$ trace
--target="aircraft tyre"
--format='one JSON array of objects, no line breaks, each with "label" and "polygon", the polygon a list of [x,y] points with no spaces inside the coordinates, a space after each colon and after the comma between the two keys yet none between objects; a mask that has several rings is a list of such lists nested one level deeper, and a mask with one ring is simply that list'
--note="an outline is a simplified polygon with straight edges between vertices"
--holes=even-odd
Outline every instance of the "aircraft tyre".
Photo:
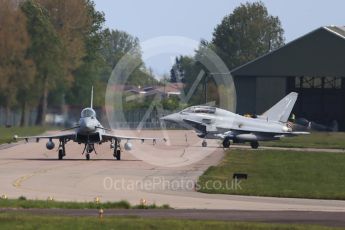
[{"label": "aircraft tyre", "polygon": [[202,145],[202,147],[207,147],[207,141],[205,140],[203,140]]},{"label": "aircraft tyre", "polygon": [[250,144],[252,148],[253,149],[257,149],[259,147],[259,143],[256,141],[252,142]]},{"label": "aircraft tyre", "polygon": [[58,159],[61,160],[62,160],[65,154],[64,153],[62,149],[59,149],[58,154]]},{"label": "aircraft tyre", "polygon": [[88,153],[86,153],[86,160],[90,160],[90,154]]},{"label": "aircraft tyre", "polygon": [[114,155],[114,156],[116,159],[117,160],[121,160],[121,150],[120,149],[116,150],[116,153]]},{"label": "aircraft tyre", "polygon": [[230,142],[230,138],[229,137],[225,137],[223,141],[223,147],[225,148],[229,148],[231,143]]}]

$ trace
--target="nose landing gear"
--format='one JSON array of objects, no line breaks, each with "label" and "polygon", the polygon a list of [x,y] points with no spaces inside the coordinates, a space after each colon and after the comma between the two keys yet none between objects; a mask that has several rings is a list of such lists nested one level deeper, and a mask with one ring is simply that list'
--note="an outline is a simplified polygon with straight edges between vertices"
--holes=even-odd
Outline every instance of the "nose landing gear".
[{"label": "nose landing gear", "polygon": [[93,151],[97,154],[97,153],[94,147],[94,144],[87,143],[86,142],[85,147],[82,154],[84,154],[86,151],[85,158],[86,156],[86,160],[90,160],[90,153],[94,152]]}]

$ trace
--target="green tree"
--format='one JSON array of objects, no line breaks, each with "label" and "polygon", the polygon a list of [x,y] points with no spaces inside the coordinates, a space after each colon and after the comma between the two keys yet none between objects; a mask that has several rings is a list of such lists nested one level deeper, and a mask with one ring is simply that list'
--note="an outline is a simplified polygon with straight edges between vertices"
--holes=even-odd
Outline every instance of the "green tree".
[{"label": "green tree", "polygon": [[94,104],[99,106],[103,104],[104,96],[100,92],[105,92],[105,85],[100,79],[102,71],[106,65],[101,53],[102,42],[105,35],[103,25],[105,21],[104,13],[96,10],[94,2],[90,0],[85,0],[86,4],[85,8],[87,11],[88,25],[83,35],[85,51],[85,55],[82,59],[81,65],[74,72],[74,81],[72,87],[66,94],[66,99],[69,104],[74,104],[89,105],[91,85],[95,87],[95,93]]},{"label": "green tree", "polygon": [[103,81],[107,82],[111,73],[113,69],[123,56],[130,52],[132,58],[134,58],[139,65],[131,74],[127,80],[126,84],[139,86],[150,85],[157,83],[152,74],[152,70],[146,68],[142,60],[142,56],[140,44],[138,38],[134,37],[126,32],[117,30],[106,30],[105,33],[104,39],[102,43],[102,56],[106,62],[106,66],[103,72],[102,77]]},{"label": "green tree", "polygon": [[230,70],[241,65],[283,45],[284,43],[283,30],[279,18],[269,14],[267,9],[262,2],[254,2],[252,3],[248,3],[242,4],[238,7],[229,15],[223,18],[222,22],[214,30],[212,42],[216,51],[227,65]]},{"label": "green tree", "polygon": [[[202,74],[202,78],[203,77],[197,86],[194,90],[192,94],[192,96],[187,103],[191,105],[192,104],[203,104],[204,102],[204,85],[203,85],[205,78],[206,73],[207,75],[207,69],[198,61],[197,56],[201,54],[200,50],[202,45],[201,44],[197,50],[196,49],[196,54],[193,56],[180,56],[180,57],[176,59],[178,60],[179,72],[183,72],[184,91],[186,96],[190,91],[191,90],[193,90],[192,87],[196,80],[199,74]],[[176,66],[176,63],[173,65]]]},{"label": "green tree", "polygon": [[40,5],[46,9],[49,15],[49,18],[61,42],[62,55],[61,60],[61,69],[59,70],[63,76],[62,81],[59,81],[55,88],[50,91],[49,100],[49,104],[58,105],[62,103],[65,92],[69,90],[75,80],[74,71],[81,66],[83,57],[86,55],[85,40],[85,35],[88,31],[90,26],[90,21],[87,8],[88,4],[87,0],[72,0],[74,1],[66,0],[36,0]]},{"label": "green tree", "polygon": [[175,83],[181,81],[179,76],[181,75],[181,66],[179,60],[179,59],[177,56],[175,59],[175,62],[172,67],[170,71],[170,82]]},{"label": "green tree", "polygon": [[207,102],[214,101],[219,104],[219,97],[225,93],[225,86],[221,85],[217,85],[212,75],[200,61],[204,59],[203,57],[208,49],[215,51],[225,63],[230,70],[248,62],[277,48],[284,44],[283,30],[279,18],[269,15],[266,6],[261,2],[255,2],[242,4],[238,7],[229,15],[223,18],[222,22],[215,28],[212,41],[210,42],[202,40],[199,46],[196,50],[195,55],[191,57],[185,56],[181,56],[176,62],[174,66],[180,66],[182,72],[184,73],[185,91],[187,94],[196,80],[199,74],[203,74],[203,78],[195,90],[188,104],[199,104],[205,102],[205,93],[204,84],[207,80]]},{"label": "green tree", "polygon": [[[33,61],[26,56],[30,41],[26,28],[26,18],[15,2],[10,0],[1,0],[0,3],[0,77],[0,84],[2,103],[6,109],[6,123],[8,123],[10,118],[9,116],[10,110],[13,106],[17,105],[23,95],[17,98],[17,93],[21,93],[23,88],[32,83],[35,75],[35,67]],[[25,104],[22,111],[22,116],[25,116]]]},{"label": "green tree", "polygon": [[134,37],[127,33],[123,31],[106,29],[104,39],[102,43],[102,54],[106,61],[109,66],[113,69],[119,60],[127,53],[131,51],[139,57],[137,58],[141,58],[141,51],[140,47],[139,40],[138,38]]},{"label": "green tree", "polygon": [[62,60],[63,56],[62,51],[62,43],[50,20],[48,11],[37,2],[32,0],[27,0],[22,3],[21,8],[26,15],[27,19],[27,29],[30,35],[31,41],[31,45],[28,51],[28,56],[34,60],[37,71],[37,78],[36,78],[33,90],[35,92],[40,92],[38,108],[38,114],[36,124],[42,125],[45,121],[45,117],[47,110],[48,97],[50,90],[54,89],[59,81],[63,81],[64,73],[60,71],[62,67]]}]

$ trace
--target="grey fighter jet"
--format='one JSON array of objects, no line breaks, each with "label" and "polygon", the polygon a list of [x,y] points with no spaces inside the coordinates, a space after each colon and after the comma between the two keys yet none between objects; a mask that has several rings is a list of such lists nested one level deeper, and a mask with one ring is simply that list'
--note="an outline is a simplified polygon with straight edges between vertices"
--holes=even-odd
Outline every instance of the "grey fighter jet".
[{"label": "grey fighter jet", "polygon": [[259,141],[265,141],[278,140],[283,137],[290,137],[305,134],[310,134],[307,132],[294,132],[289,124],[288,119],[298,96],[296,92],[291,92],[271,108],[261,115],[252,117],[239,115],[223,109],[207,106],[193,106],[185,109],[180,112],[168,115],[161,118],[161,120],[171,122],[177,123],[185,127],[195,129],[199,137],[204,139],[201,146],[206,147],[207,143],[205,139],[221,139],[224,148],[229,148],[232,140],[233,143],[242,143],[249,142],[251,147],[255,149],[259,147]]},{"label": "grey fighter jet", "polygon": [[46,144],[46,149],[50,150],[54,149],[55,145],[52,139],[56,139],[59,141],[58,152],[58,159],[61,161],[66,154],[65,145],[68,141],[73,141],[79,144],[84,144],[84,149],[82,153],[83,155],[85,153],[86,160],[90,160],[90,153],[94,152],[97,154],[94,144],[101,144],[105,142],[110,142],[110,148],[113,149],[113,155],[117,160],[121,160],[121,152],[120,141],[125,140],[127,141],[124,145],[125,150],[131,150],[132,146],[129,140],[140,140],[143,142],[146,140],[152,140],[154,145],[159,138],[152,138],[130,137],[112,134],[110,130],[103,127],[96,117],[96,113],[93,107],[93,87],[91,93],[91,106],[82,110],[78,125],[74,127],[64,130],[75,130],[72,132],[65,132],[55,135],[30,136],[24,137],[19,137],[15,134],[14,139],[24,139],[28,142],[29,139],[36,139],[36,142],[43,138],[49,140]]}]

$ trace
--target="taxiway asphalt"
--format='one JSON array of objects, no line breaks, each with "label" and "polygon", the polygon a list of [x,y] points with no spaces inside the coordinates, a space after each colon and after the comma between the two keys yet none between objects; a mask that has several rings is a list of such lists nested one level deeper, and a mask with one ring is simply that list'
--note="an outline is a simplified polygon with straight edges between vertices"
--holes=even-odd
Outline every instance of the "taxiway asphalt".
[{"label": "taxiway asphalt", "polygon": [[81,154],[83,146],[73,143],[67,143],[67,155],[63,161],[57,160],[57,150],[48,151],[45,147],[45,139],[38,143],[32,142],[26,144],[22,142],[10,145],[3,145],[0,149],[0,195],[5,194],[12,199],[22,196],[32,199],[46,199],[53,196],[55,200],[72,201],[91,201],[98,197],[103,201],[113,201],[126,200],[133,204],[138,204],[142,198],[149,203],[154,203],[158,205],[167,204],[176,209],[207,209],[261,211],[345,212],[345,201],[263,197],[242,196],[214,194],[207,194],[195,192],[195,181],[209,166],[217,164],[222,158],[224,154],[224,149],[218,147],[217,141],[209,141],[209,147],[201,148],[201,141],[193,132],[184,130],[171,130],[169,131],[144,131],[140,134],[135,132],[122,132],[126,135],[155,136],[161,137],[165,136],[169,139],[168,143],[158,142],[154,147],[150,141],[143,144],[139,142],[133,142],[134,149],[130,152],[123,152],[121,161],[114,160],[108,143],[96,146],[97,154],[91,156],[91,160],[87,162]]}]

